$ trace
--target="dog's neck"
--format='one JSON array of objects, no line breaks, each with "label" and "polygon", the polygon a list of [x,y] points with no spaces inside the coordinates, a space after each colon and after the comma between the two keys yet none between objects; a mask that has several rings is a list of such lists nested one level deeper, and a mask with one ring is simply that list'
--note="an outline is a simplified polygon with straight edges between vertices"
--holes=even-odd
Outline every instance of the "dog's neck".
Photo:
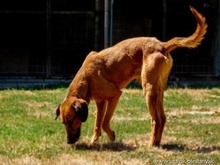
[{"label": "dog's neck", "polygon": [[84,100],[88,103],[90,102],[90,94],[87,81],[82,78],[79,79],[78,77],[75,77],[71,83],[69,87],[68,92],[66,98],[70,97],[74,97],[83,99]]}]

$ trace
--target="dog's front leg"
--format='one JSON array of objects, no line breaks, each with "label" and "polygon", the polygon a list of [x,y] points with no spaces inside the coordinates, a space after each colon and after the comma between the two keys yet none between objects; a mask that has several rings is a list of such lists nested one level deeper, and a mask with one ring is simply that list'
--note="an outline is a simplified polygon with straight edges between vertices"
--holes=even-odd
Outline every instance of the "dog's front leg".
[{"label": "dog's front leg", "polygon": [[111,130],[110,126],[110,122],[113,115],[116,107],[118,103],[118,101],[120,97],[122,92],[120,91],[118,91],[114,98],[110,99],[108,102],[108,104],[104,120],[102,126],[103,129],[107,134],[110,140],[113,141],[115,140],[115,132]]},{"label": "dog's front leg", "polygon": [[94,131],[93,136],[91,142],[92,143],[96,142],[96,140],[97,142],[100,135],[101,137],[101,128],[105,112],[106,112],[106,109],[107,101],[103,100],[99,101],[101,100],[96,100],[97,111],[96,112],[96,119],[94,127]]}]

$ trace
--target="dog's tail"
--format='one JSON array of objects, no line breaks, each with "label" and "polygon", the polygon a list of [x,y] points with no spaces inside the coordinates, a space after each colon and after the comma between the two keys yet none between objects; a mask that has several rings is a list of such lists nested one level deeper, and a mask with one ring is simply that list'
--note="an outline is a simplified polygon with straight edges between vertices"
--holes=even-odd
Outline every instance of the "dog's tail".
[{"label": "dog's tail", "polygon": [[207,25],[205,21],[205,17],[202,16],[197,10],[190,6],[191,11],[195,17],[197,21],[197,26],[196,30],[191,36],[187,37],[176,37],[164,43],[165,53],[166,54],[170,53],[173,50],[179,47],[183,47],[194,48],[198,46],[204,37],[205,34],[207,30]]}]

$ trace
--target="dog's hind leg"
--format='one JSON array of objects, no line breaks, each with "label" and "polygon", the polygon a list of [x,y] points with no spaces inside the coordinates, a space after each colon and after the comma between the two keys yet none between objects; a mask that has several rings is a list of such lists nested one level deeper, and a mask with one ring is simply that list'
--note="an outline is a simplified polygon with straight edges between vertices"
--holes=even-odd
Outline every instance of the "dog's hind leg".
[{"label": "dog's hind leg", "polygon": [[101,128],[105,112],[106,112],[107,101],[105,100],[100,100],[102,101],[96,100],[97,111],[96,114],[96,119],[94,127],[94,131],[93,136],[91,142],[92,143],[96,142],[96,140],[97,142],[100,135],[101,137]]},{"label": "dog's hind leg", "polygon": [[168,58],[163,55],[159,53],[155,53],[150,55],[146,56],[143,62],[141,77],[142,79],[142,85],[144,92],[149,111],[152,118],[151,123],[151,137],[150,141],[149,146],[159,146],[161,141],[163,131],[166,121],[166,117],[164,113],[163,104],[163,96],[164,90],[166,86],[167,80],[170,70],[172,66],[172,58],[169,56]]},{"label": "dog's hind leg", "polygon": [[149,144],[150,148],[152,146],[159,146],[161,141],[162,135],[166,120],[166,117],[164,113],[163,104],[163,89],[159,86],[155,86],[151,84],[149,84],[146,86],[146,90],[147,92],[145,96],[148,103],[148,107],[152,118],[151,121],[151,138]]},{"label": "dog's hind leg", "polygon": [[108,100],[108,104],[104,120],[102,126],[103,129],[107,134],[110,140],[113,141],[115,140],[115,132],[111,130],[110,126],[110,122],[113,115],[116,107],[118,103],[118,101],[120,97],[122,92],[119,90],[116,91],[115,89],[115,93],[116,93],[113,98],[112,98]]}]

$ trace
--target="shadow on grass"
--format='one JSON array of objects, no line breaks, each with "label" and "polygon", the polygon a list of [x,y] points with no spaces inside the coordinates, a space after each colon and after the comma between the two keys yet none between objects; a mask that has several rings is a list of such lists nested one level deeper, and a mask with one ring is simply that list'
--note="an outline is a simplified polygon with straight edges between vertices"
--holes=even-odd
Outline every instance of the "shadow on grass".
[{"label": "shadow on grass", "polygon": [[80,150],[84,150],[101,151],[114,151],[118,152],[123,151],[131,151],[135,150],[135,147],[131,146],[132,145],[127,145],[121,142],[106,142],[108,143],[104,143],[98,144],[100,143],[94,144],[80,143],[76,144],[75,149]]},{"label": "shadow on grass", "polygon": [[194,151],[198,153],[210,153],[216,151],[220,152],[218,151],[220,151],[220,146],[203,147],[194,148],[190,148],[185,145],[175,144],[164,144],[166,145],[162,145],[162,149],[164,149],[168,151],[175,151],[179,152],[188,151]]}]

